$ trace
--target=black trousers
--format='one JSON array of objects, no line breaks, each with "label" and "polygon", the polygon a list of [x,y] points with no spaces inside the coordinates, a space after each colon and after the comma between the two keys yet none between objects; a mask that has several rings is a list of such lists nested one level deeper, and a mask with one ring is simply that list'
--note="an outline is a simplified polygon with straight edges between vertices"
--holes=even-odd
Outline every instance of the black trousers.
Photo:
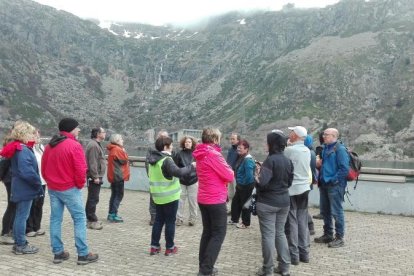
[{"label": "black trousers", "polygon": [[[44,200],[44,196],[38,198],[33,200],[30,212],[29,217],[26,224],[26,233],[38,231],[41,227],[41,223],[43,210]],[[45,185],[42,185],[43,190],[43,194],[45,194]]]},{"label": "black trousers", "polygon": [[231,219],[232,221],[237,223],[239,221],[240,215],[241,213],[242,219],[242,223],[246,226],[250,226],[251,220],[251,214],[249,210],[248,209],[244,209],[242,208],[244,204],[248,199],[251,195],[254,187],[254,184],[251,184],[243,186],[241,185],[236,185],[236,189],[235,194],[232,200],[231,209]]},{"label": "black trousers", "polygon": [[226,235],[227,225],[227,217],[226,202],[221,204],[213,204],[209,205],[199,204],[202,219],[203,227],[203,231],[201,236],[199,252],[199,271],[203,274],[210,275],[213,271],[214,265],[218,257],[221,247]]},{"label": "black trousers", "polygon": [[10,233],[12,231],[12,227],[13,227],[16,210],[16,205],[15,203],[10,201],[11,191],[11,182],[4,182],[5,188],[6,186],[7,196],[7,206],[2,219],[2,228],[1,235],[5,235]]},{"label": "black trousers", "polygon": [[96,215],[96,207],[99,202],[99,198],[102,180],[102,178],[100,178],[100,184],[96,184],[93,180],[89,179],[88,182],[88,192],[86,205],[85,209],[86,215],[88,222],[96,222],[98,221],[98,217]]}]

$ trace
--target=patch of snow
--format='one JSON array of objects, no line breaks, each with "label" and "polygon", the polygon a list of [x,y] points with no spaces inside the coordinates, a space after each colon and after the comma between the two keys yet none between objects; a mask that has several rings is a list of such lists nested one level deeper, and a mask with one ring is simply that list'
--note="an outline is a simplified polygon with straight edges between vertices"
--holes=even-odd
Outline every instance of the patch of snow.
[{"label": "patch of snow", "polygon": [[145,36],[144,35],[141,31],[141,33],[139,33],[133,38],[138,39],[139,39]]},{"label": "patch of snow", "polygon": [[159,39],[161,37],[151,37],[151,40]]},{"label": "patch of snow", "polygon": [[244,25],[246,24],[246,20],[244,19],[245,18],[241,19],[239,24]]},{"label": "patch of snow", "polygon": [[128,38],[131,37],[131,33],[129,31],[125,30],[124,31],[124,32],[123,36]]}]

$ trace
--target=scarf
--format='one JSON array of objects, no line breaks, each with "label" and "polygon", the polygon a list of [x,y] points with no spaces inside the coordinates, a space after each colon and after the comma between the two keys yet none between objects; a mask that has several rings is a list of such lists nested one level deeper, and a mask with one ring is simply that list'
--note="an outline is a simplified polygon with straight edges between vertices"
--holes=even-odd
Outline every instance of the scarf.
[{"label": "scarf", "polygon": [[[16,140],[14,141],[9,143],[0,151],[0,155],[6,158],[12,158],[17,150],[20,151],[22,150],[22,145],[20,144],[24,144],[24,143],[18,140]],[[26,147],[33,148],[35,142],[34,141],[30,141],[24,145],[28,146]]]}]

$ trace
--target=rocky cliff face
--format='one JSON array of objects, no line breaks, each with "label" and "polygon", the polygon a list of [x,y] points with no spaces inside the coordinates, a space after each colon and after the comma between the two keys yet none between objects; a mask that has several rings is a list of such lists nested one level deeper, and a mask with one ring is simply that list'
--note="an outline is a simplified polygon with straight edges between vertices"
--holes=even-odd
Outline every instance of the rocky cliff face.
[{"label": "rocky cliff face", "polygon": [[414,1],[406,0],[346,0],[324,9],[306,10],[288,9],[278,12],[263,12],[247,16],[234,13],[212,19],[203,25],[189,29],[118,23],[110,25],[110,31],[100,28],[96,23],[26,0],[7,1],[0,0],[0,115],[0,128],[6,129],[18,118],[27,119],[48,133],[54,133],[57,121],[63,116],[76,116],[87,130],[96,123],[125,134],[135,141],[142,139],[144,130],[154,127],[175,128],[201,128],[207,125],[218,125],[224,132],[239,131],[261,152],[264,134],[270,129],[302,124],[315,134],[326,126],[337,127],[341,132],[344,141],[367,158],[396,159],[414,158],[414,128],[413,109],[414,81]]}]

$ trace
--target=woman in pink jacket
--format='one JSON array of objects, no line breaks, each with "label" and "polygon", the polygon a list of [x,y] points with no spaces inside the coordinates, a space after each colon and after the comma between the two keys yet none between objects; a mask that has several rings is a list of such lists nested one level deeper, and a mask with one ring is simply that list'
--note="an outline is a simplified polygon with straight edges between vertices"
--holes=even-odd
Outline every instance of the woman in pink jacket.
[{"label": "woman in pink jacket", "polygon": [[227,183],[234,181],[234,174],[232,169],[227,163],[221,153],[220,144],[221,133],[218,129],[210,128],[205,128],[202,133],[202,144],[197,145],[193,153],[196,163],[196,169],[199,181],[198,196],[198,202],[201,213],[203,226],[203,230],[200,243],[199,254],[199,276],[210,275],[216,275],[218,272],[214,265],[216,261],[226,234],[227,222],[226,200],[227,198]]}]

